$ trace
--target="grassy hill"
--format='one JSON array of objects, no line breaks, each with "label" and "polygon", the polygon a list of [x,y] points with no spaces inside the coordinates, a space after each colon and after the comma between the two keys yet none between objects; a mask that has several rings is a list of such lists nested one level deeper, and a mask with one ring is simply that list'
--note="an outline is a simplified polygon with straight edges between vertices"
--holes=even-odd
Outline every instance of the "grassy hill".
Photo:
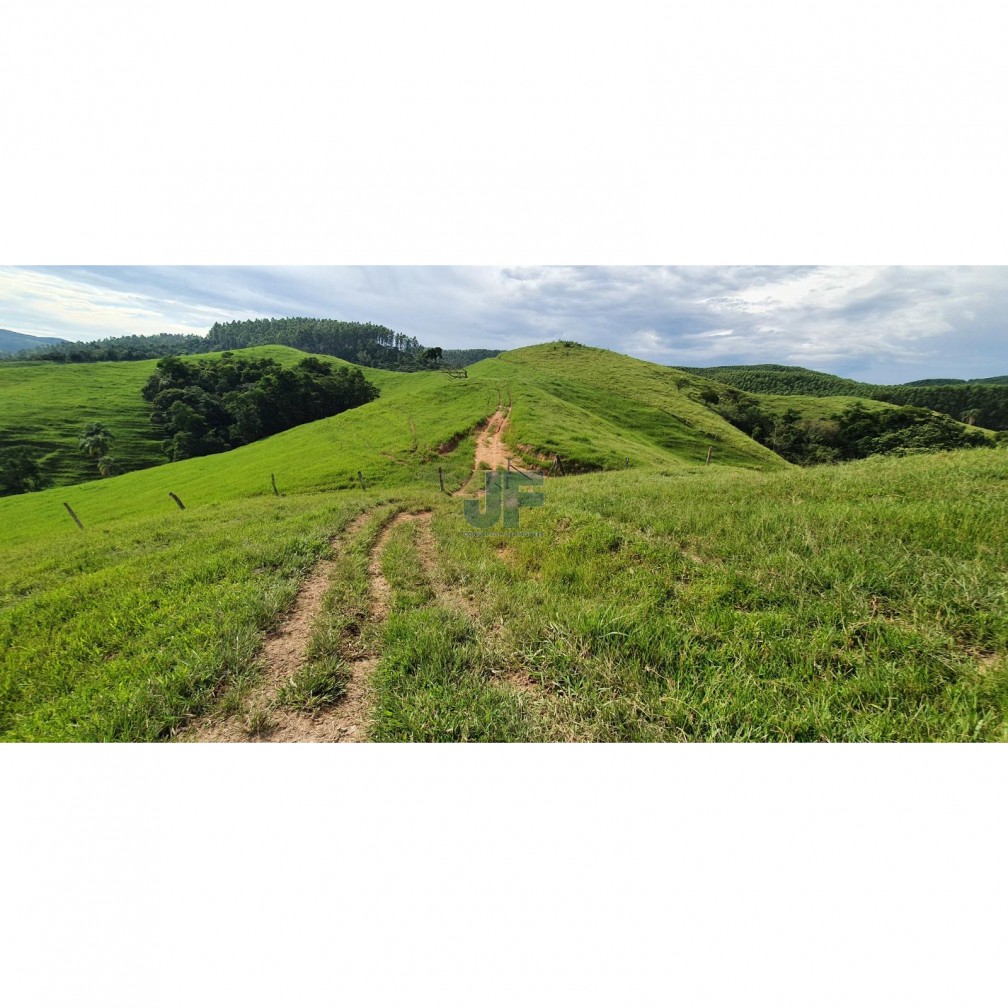
[{"label": "grassy hill", "polygon": [[0,395],[4,403],[4,423],[0,435],[0,447],[25,447],[38,455],[42,471],[57,485],[80,482],[96,477],[95,463],[81,454],[77,442],[82,429],[90,422],[104,422],[115,435],[112,451],[128,471],[160,464],[164,459],[149,420],[149,405],[140,397],[140,391],[156,361],[118,363],[69,365],[35,362],[0,362]]},{"label": "grassy hill", "polygon": [[711,445],[716,463],[751,468],[778,468],[786,465],[777,455],[748,438],[692,396],[693,391],[711,384],[678,371],[605,350],[558,342],[509,351],[471,368],[469,373],[513,391],[514,405],[509,441],[532,448],[530,455],[561,453],[572,470],[621,469],[629,458],[631,464],[701,463]]},{"label": "grassy hill", "polygon": [[715,380],[751,393],[783,395],[821,396],[842,396],[876,400],[898,405],[912,405],[944,413],[957,420],[970,420],[991,430],[1008,430],[1008,389],[1003,376],[965,382],[959,381],[943,384],[930,380],[894,385],[874,385],[800,367],[770,364],[689,368],[681,369],[692,374]]},{"label": "grassy hill", "polygon": [[[159,478],[139,481],[136,502],[109,505],[98,513],[142,514],[149,488],[164,497],[169,487],[202,499],[225,493],[249,493],[268,485],[271,471],[293,491],[350,486],[361,469],[369,483],[407,482],[434,476],[436,448],[472,428],[489,414],[500,396],[514,400],[510,440],[527,447],[528,455],[560,453],[572,471],[624,467],[629,456],[632,464],[673,464],[702,461],[709,445],[715,445],[714,463],[774,468],[785,463],[704,407],[688,398],[675,384],[677,372],[606,351],[549,344],[501,355],[469,367],[469,379],[456,381],[434,372],[407,373],[361,368],[381,392],[381,398],[363,409],[254,444],[230,454],[224,485],[208,458],[195,459]],[[58,487],[94,480],[94,463],[79,452],[76,441],[82,426],[95,419],[106,423],[117,436],[112,451],[128,469],[141,469],[165,463],[140,391],[157,362],[139,361],[68,365],[41,363],[0,365],[0,391],[7,409],[7,424],[0,443],[43,448],[46,470],[54,476]],[[61,501],[70,491],[78,501],[118,500],[121,492],[103,490],[108,481],[101,480],[67,491],[47,491]],[[267,346],[234,352],[238,355],[268,356],[288,366],[308,355],[291,348]]]},{"label": "grassy hill", "polygon": [[[368,733],[375,740],[554,740],[907,739],[1008,740],[1008,456],[1005,447],[799,470],[747,438],[695,398],[710,384],[701,377],[573,344],[551,344],[507,352],[469,367],[469,379],[455,381],[436,373],[379,372],[380,400],[224,454],[179,462],[104,480],[0,500],[0,739],[42,740],[166,739],[203,711],[229,709],[261,674],[255,658],[264,634],[279,623],[311,568],[340,536],[325,617],[311,652],[342,676],[339,639],[375,649],[374,702]],[[547,479],[544,504],[522,513],[522,536],[472,534],[459,499],[438,492],[438,466],[450,491],[461,486],[474,465],[474,427],[510,400],[509,440],[529,458],[559,453],[574,476]],[[388,586],[387,619],[372,625],[358,611],[380,566]],[[392,513],[426,512],[426,527],[415,521],[382,533]],[[86,525],[79,532],[62,507],[69,501]],[[271,472],[284,496],[272,495]]]},{"label": "grassy hill", "polygon": [[[80,483],[96,477],[95,462],[80,453],[77,442],[82,429],[90,422],[105,422],[115,436],[111,452],[128,472],[163,464],[166,460],[160,449],[160,439],[149,420],[150,406],[141,396],[141,389],[156,366],[156,360],[133,361],[68,364],[45,362],[0,362],[0,396],[4,404],[4,424],[0,434],[0,447],[27,447],[39,454],[42,468],[56,486]],[[284,346],[267,346],[235,351],[236,356],[270,357],[289,367],[309,354]],[[370,379],[379,385],[390,372],[368,369]],[[203,356],[218,359],[220,352]]]},{"label": "grassy hill", "polygon": [[[880,400],[841,395],[831,396],[765,394],[754,394],[759,403],[770,412],[778,415],[790,410],[796,411],[803,419],[816,420],[825,420],[855,405],[859,405],[870,412],[881,413],[890,412],[901,408],[895,404]],[[991,438],[995,437],[997,431],[978,425],[968,425],[956,420],[957,427],[963,428],[970,427],[987,435]]]}]

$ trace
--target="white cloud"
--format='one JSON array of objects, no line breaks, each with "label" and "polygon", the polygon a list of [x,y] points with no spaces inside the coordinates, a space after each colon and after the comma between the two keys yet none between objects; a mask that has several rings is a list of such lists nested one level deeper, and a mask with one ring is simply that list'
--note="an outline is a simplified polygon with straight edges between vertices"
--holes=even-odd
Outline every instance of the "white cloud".
[{"label": "white cloud", "polygon": [[213,320],[214,309],[149,296],[138,292],[61,277],[50,272],[0,267],[0,317],[5,321],[1,327],[24,331],[31,335],[84,339],[92,339],[127,333],[180,332],[193,334],[204,333]]},{"label": "white cloud", "polygon": [[775,361],[830,369],[874,381],[903,380],[925,376],[974,377],[1007,372],[1003,319],[1008,315],[1008,271],[1000,267],[758,266],[697,267],[488,266],[484,267],[76,267],[0,268],[0,326],[35,334],[87,339],[133,332],[205,332],[213,322],[259,316],[310,315],[378,322],[414,336],[427,345],[506,348],[566,337],[667,363],[699,364]]}]

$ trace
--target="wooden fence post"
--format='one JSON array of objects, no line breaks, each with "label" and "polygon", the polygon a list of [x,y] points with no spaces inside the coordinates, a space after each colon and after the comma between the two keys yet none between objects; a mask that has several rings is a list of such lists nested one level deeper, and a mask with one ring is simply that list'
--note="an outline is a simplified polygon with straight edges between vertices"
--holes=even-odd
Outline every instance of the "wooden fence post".
[{"label": "wooden fence post", "polygon": [[168,492],[168,495],[173,499],[180,509],[185,510],[185,505],[181,500],[176,494],[172,492]]},{"label": "wooden fence post", "polygon": [[358,470],[357,473],[360,486],[361,490],[366,490],[364,480],[362,474],[360,470]]},{"label": "wooden fence post", "polygon": [[555,455],[555,464],[559,467],[561,475],[566,475],[564,467],[559,455]]},{"label": "wooden fence post", "polygon": [[443,475],[442,467],[438,465],[438,474],[441,492],[444,493],[445,491]]},{"label": "wooden fence post", "polygon": [[64,502],[64,506],[70,515],[73,520],[81,530],[84,530],[84,527],[76,514],[73,510],[68,503]]},{"label": "wooden fence post", "polygon": [[705,466],[710,464],[712,452],[712,446],[709,446],[707,452],[706,460],[705,462]]},{"label": "wooden fence post", "polygon": [[271,473],[271,481],[274,494],[279,497],[280,496],[277,487],[275,478],[275,474]]},{"label": "wooden fence post", "polygon": [[629,466],[629,457],[627,456],[625,460],[625,464],[624,468],[627,469]]}]

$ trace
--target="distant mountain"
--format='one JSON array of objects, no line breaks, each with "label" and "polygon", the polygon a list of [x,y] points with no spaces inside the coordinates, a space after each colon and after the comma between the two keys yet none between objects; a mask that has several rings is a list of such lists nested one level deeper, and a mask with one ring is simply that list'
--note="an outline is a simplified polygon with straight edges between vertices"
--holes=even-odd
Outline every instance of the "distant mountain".
[{"label": "distant mountain", "polygon": [[993,376],[995,377],[975,378],[967,380],[956,378],[944,378],[924,379],[905,383],[906,386],[913,387],[921,387],[960,384],[1008,384],[1008,376]]},{"label": "distant mountain", "polygon": [[37,337],[0,328],[0,356],[12,354],[24,350],[36,350],[45,345],[57,344],[69,342],[63,339],[52,337]]}]

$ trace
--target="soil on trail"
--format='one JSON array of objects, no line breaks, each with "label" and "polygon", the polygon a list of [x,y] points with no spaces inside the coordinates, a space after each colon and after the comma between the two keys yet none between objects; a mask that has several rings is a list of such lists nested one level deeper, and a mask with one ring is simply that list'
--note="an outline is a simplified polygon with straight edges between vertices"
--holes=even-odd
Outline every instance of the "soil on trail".
[{"label": "soil on trail", "polygon": [[[503,433],[509,421],[510,407],[498,409],[477,434],[473,471],[469,478],[452,496],[459,496],[473,491],[468,488],[481,472],[480,463],[485,463],[490,470],[507,466],[508,461],[517,458],[503,440]],[[480,486],[476,490],[482,493],[484,488]]]},{"label": "soil on trail", "polygon": [[[212,742],[366,742],[368,713],[371,705],[371,676],[379,658],[371,652],[347,661],[348,679],[343,697],[335,704],[315,712],[297,711],[278,706],[277,693],[304,666],[313,624],[321,611],[323,598],[336,565],[335,559],[326,559],[317,564],[303,585],[289,614],[280,627],[267,638],[259,653],[258,662],[263,669],[262,678],[246,697],[239,712],[223,719],[211,713],[195,720],[180,737],[181,741]],[[382,623],[388,614],[389,586],[381,570],[381,557],[394,528],[403,522],[430,518],[429,511],[420,515],[399,512],[385,525],[371,549],[368,565],[369,619],[373,626]],[[366,513],[355,520],[333,544],[334,549],[358,532],[370,516]]]}]

